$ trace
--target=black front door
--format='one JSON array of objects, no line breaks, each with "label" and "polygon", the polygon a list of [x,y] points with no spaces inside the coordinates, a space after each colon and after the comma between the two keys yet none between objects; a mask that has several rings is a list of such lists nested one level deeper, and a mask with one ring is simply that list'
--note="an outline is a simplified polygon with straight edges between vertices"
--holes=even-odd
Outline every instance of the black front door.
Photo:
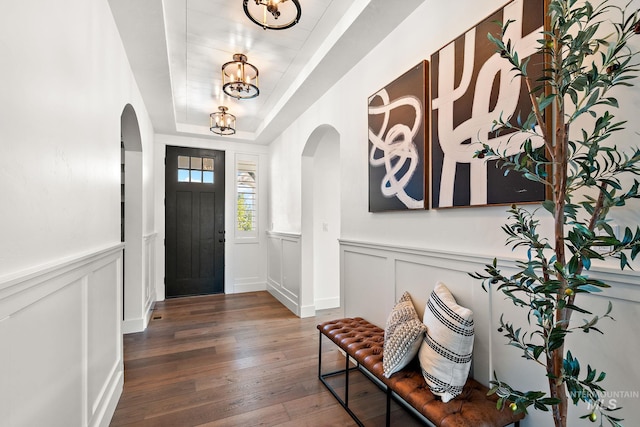
[{"label": "black front door", "polygon": [[224,152],[220,151],[167,146],[165,171],[166,183],[165,218],[166,222],[165,233],[165,290],[167,298],[183,296],[224,293],[224,242],[225,238],[224,223]]}]

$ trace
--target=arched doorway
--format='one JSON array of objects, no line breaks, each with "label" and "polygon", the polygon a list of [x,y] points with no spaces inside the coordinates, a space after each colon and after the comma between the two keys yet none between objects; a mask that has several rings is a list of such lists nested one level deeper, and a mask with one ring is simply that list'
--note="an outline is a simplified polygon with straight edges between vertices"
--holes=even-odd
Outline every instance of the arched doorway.
[{"label": "arched doorway", "polygon": [[121,238],[125,243],[123,273],[123,333],[137,332],[143,330],[145,326],[145,301],[143,275],[143,245],[142,202],[143,198],[142,189],[142,147],[140,131],[137,116],[133,107],[128,103],[123,110],[121,118]]},{"label": "arched doorway", "polygon": [[314,130],[307,141],[302,153],[302,261],[301,307],[313,306],[317,309],[340,307],[340,265],[339,252],[340,222],[340,136],[336,129],[328,125],[322,125]]}]

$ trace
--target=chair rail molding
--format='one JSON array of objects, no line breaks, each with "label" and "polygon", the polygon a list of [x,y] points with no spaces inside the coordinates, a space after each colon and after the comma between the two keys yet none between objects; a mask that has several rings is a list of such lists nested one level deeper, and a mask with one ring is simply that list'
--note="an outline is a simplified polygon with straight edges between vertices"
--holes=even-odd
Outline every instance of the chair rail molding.
[{"label": "chair rail molding", "polygon": [[0,342],[6,343],[0,352],[0,408],[3,426],[14,427],[29,425],[66,426],[71,425],[108,426],[123,388],[123,358],[121,324],[122,314],[122,264],[124,243],[117,243],[73,256],[67,257],[0,278]]}]

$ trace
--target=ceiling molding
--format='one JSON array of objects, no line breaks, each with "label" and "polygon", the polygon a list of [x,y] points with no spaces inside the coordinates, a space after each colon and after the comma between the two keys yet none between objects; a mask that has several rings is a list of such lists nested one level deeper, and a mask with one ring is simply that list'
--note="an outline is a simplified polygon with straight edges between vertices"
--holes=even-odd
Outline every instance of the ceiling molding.
[{"label": "ceiling molding", "polygon": [[[273,33],[281,34],[272,47],[262,45],[262,54],[276,56],[291,43],[298,50],[295,54],[287,50],[292,59],[290,64],[282,64],[284,72],[276,76],[281,79],[266,90],[260,89],[261,104],[250,104],[253,100],[212,100],[205,106],[188,103],[190,91],[205,79],[197,73],[219,73],[219,69],[201,68],[201,63],[187,62],[190,45],[192,51],[203,46],[204,54],[196,53],[205,59],[213,48],[233,49],[224,43],[233,35],[212,30],[206,23],[213,17],[199,10],[208,7],[231,7],[229,1],[213,0],[214,5],[197,0],[170,0],[165,4],[160,0],[108,0],[134,75],[156,133],[189,135],[217,139],[223,138],[264,145],[271,142],[351,69],[420,5],[425,0],[403,0],[390,6],[387,0],[355,0],[349,4],[341,0],[326,0],[316,7],[327,7],[312,12],[305,23],[305,3],[297,40],[292,31],[287,39],[287,32],[297,27]],[[212,135],[208,126],[208,109],[217,108],[216,102],[229,104],[230,112],[238,117],[237,135],[223,137]],[[237,19],[235,9],[221,11],[221,16],[229,16],[228,20]],[[241,34],[251,34],[255,25],[247,20],[248,29],[243,27],[238,30]],[[260,69],[261,65],[252,61],[252,52],[238,52],[247,54],[250,61]],[[204,97],[216,98],[213,92],[207,95],[205,87]],[[261,69],[261,84],[264,79]]]}]

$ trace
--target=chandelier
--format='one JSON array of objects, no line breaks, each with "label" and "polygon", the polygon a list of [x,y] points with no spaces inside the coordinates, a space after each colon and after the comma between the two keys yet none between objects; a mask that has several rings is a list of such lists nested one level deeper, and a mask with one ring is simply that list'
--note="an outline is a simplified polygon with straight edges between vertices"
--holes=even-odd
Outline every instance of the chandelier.
[{"label": "chandelier", "polygon": [[243,0],[243,8],[245,13],[249,19],[264,29],[270,29],[279,30],[289,28],[298,23],[301,16],[301,7],[298,0]]},{"label": "chandelier", "polygon": [[232,135],[236,133],[235,126],[236,128],[236,118],[234,115],[227,113],[228,108],[224,106],[218,106],[218,112],[212,113],[210,115],[210,130],[214,133],[221,135]]},{"label": "chandelier", "polygon": [[225,63],[222,67],[222,83],[223,91],[230,96],[239,99],[248,99],[253,98],[259,95],[258,82],[258,69],[253,65],[247,62],[246,55],[237,53],[233,55],[233,61]]}]

